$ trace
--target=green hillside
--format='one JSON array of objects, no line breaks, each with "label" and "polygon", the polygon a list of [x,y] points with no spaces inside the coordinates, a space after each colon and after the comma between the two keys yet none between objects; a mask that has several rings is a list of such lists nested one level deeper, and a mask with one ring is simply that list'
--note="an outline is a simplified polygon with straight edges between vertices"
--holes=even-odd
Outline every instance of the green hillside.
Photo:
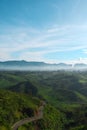
[{"label": "green hillside", "polygon": [[42,72],[23,72],[13,71],[10,71],[6,72],[0,72],[0,89],[1,87],[0,94],[0,130],[10,130],[11,126],[17,121],[26,117],[29,117],[34,115],[34,111],[39,107],[41,100],[43,100],[47,103],[44,109],[44,115],[43,119],[40,120],[33,123],[26,124],[20,127],[19,126],[19,130],[33,130],[36,128],[39,130],[86,130],[87,128],[87,80],[86,82],[87,76],[87,72],[76,72],[56,71],[50,72],[46,71]]},{"label": "green hillside", "polygon": [[9,90],[20,93],[24,93],[29,95],[36,96],[38,95],[38,91],[36,87],[30,82],[28,81],[23,81],[25,82],[21,82],[15,85],[8,87]]},{"label": "green hillside", "polygon": [[5,127],[9,129],[10,129],[11,125],[17,121],[21,119],[26,117],[30,117],[34,115],[34,110],[37,109],[37,108],[40,103],[40,102],[37,98],[35,99],[34,97],[34,99],[31,97],[26,96],[26,95],[14,93],[6,90],[7,91],[3,90],[0,90],[0,130],[2,129],[3,130],[2,128]]},{"label": "green hillside", "polygon": [[[34,115],[34,111],[37,110],[40,104],[40,100],[34,97],[30,97],[22,94],[19,94],[5,90],[0,90],[0,130],[11,130],[11,126],[16,122],[27,117],[33,117]],[[38,129],[39,129],[43,130],[46,129],[51,130],[59,128],[61,130],[62,130],[63,124],[61,120],[63,120],[63,117],[60,111],[59,111],[53,107],[48,105],[46,105],[46,107],[44,109],[44,118],[41,120],[36,122],[36,124],[32,123],[28,124],[26,124],[23,126],[19,127],[19,130],[25,129],[26,130],[30,129],[34,130],[34,129],[37,125]],[[60,123],[60,127],[59,125]]]}]

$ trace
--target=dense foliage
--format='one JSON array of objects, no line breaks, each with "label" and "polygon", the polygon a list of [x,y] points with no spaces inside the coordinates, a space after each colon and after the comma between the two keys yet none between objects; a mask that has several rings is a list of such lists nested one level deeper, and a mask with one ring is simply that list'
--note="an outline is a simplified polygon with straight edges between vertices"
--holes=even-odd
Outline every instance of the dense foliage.
[{"label": "dense foliage", "polygon": [[8,130],[11,128],[12,124],[18,120],[22,119],[29,116],[33,116],[35,109],[39,106],[40,100],[45,100],[46,104],[45,108],[44,109],[44,118],[40,120],[33,123],[26,124],[20,127],[19,126],[19,130],[33,130],[36,128],[39,130],[86,130],[87,128],[87,72],[69,72],[64,71],[42,72],[21,72],[13,71],[15,72],[10,71],[12,72],[0,72],[0,86],[1,90],[0,91],[0,130]]},{"label": "dense foliage", "polygon": [[37,109],[38,106],[40,102],[37,98],[35,99],[34,97],[34,99],[31,97],[26,96],[22,94],[19,94],[4,90],[0,90],[0,130],[4,130],[3,126],[4,127],[5,127],[9,129],[10,129],[13,124],[17,121],[26,117],[29,117],[34,116],[34,110]]}]

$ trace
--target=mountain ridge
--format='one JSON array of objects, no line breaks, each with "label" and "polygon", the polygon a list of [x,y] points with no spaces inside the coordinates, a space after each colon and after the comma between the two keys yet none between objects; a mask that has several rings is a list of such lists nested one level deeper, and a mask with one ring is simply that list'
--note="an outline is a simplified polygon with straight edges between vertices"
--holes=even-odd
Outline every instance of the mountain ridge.
[{"label": "mountain ridge", "polygon": [[12,70],[10,69],[15,70],[23,70],[21,69],[28,70],[40,70],[38,69],[45,70],[50,70],[53,69],[51,70],[64,69],[69,69],[80,68],[84,69],[82,68],[87,68],[87,64],[81,63],[77,63],[73,65],[72,64],[60,63],[49,63],[37,61],[32,61],[18,60],[9,60],[7,61],[0,61],[0,70],[8,70],[6,69]]}]

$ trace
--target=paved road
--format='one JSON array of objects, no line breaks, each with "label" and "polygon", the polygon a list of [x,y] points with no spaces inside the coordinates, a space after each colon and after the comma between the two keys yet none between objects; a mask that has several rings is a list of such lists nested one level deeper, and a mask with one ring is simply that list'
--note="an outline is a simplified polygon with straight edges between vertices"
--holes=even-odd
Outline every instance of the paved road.
[{"label": "paved road", "polygon": [[24,124],[38,120],[43,118],[43,112],[44,106],[40,106],[38,110],[38,114],[33,117],[23,119],[17,122],[12,126],[12,130],[17,130],[19,126],[23,125]]}]

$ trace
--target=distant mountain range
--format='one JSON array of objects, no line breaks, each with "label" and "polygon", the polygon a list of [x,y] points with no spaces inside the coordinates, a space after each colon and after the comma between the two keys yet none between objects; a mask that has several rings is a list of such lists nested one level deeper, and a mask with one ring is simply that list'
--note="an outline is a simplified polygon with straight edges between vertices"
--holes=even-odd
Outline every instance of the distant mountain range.
[{"label": "distant mountain range", "polygon": [[0,67],[1,65],[6,66],[37,66],[46,65],[46,63],[42,62],[29,62],[22,60],[20,61],[8,61],[0,62]]},{"label": "distant mountain range", "polygon": [[71,64],[67,64],[63,63],[53,64],[42,62],[35,62],[37,61],[30,62],[24,61],[26,60],[23,60],[19,61],[8,61],[0,62],[0,70],[52,70],[67,69],[80,69],[87,68],[87,64],[80,63],[74,64],[74,66]]}]

